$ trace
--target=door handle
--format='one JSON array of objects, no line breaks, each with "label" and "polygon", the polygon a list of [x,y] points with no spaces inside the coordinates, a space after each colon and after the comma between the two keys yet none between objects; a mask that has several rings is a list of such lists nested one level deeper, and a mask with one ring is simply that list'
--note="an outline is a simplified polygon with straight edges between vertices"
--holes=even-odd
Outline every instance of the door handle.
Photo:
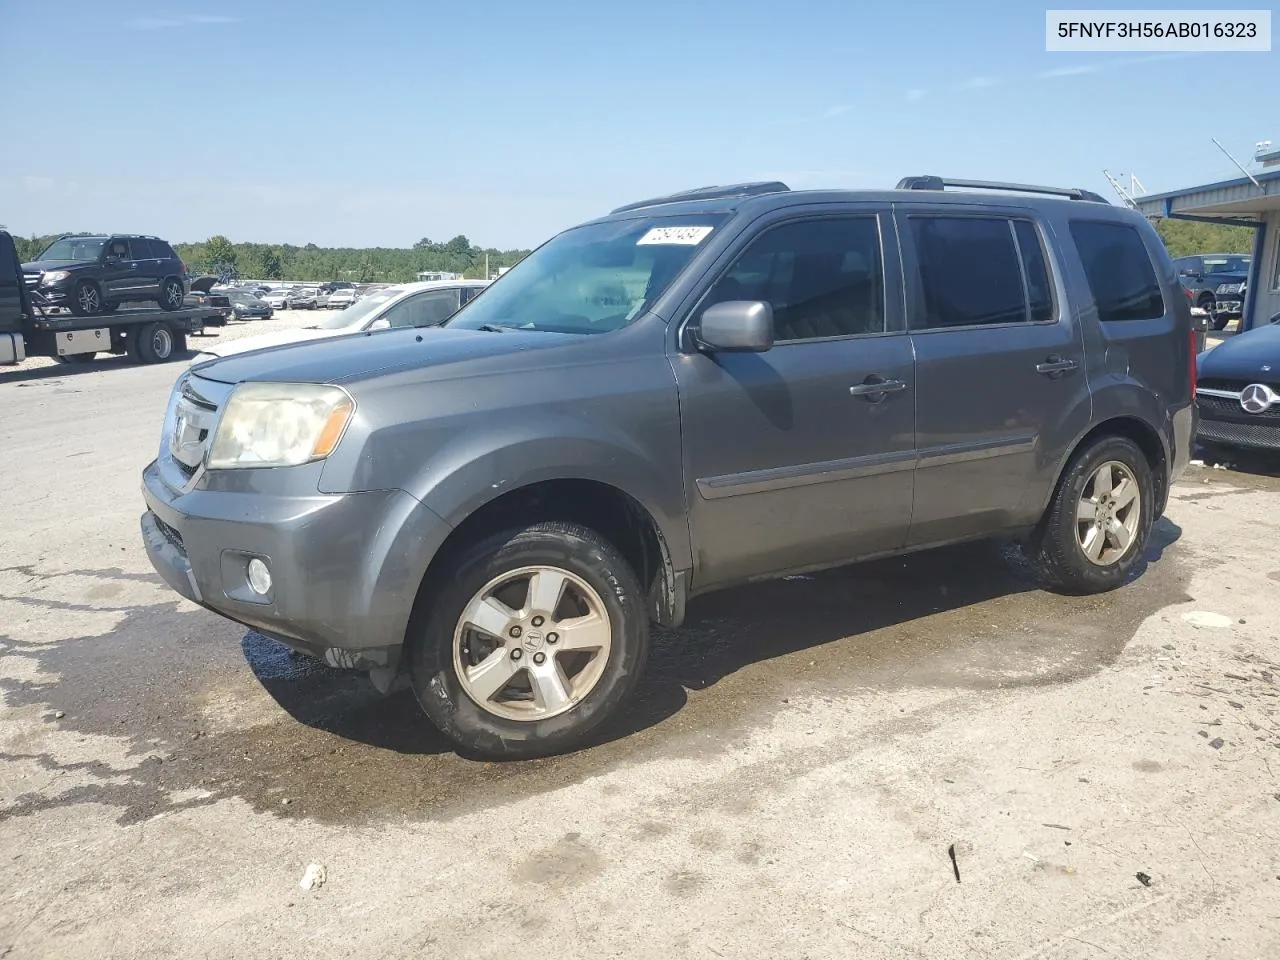
[{"label": "door handle", "polygon": [[862,383],[849,388],[850,395],[864,397],[876,402],[886,394],[905,390],[907,385],[904,381],[896,379],[879,379],[876,375],[872,375]]},{"label": "door handle", "polygon": [[1036,365],[1037,372],[1051,377],[1055,377],[1076,370],[1080,364],[1076,360],[1063,358],[1052,354],[1046,361]]}]

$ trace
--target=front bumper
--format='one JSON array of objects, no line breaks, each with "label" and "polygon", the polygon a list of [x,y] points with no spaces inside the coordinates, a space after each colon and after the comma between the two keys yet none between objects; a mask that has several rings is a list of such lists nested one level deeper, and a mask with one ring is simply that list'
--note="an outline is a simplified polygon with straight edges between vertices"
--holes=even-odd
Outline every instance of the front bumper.
[{"label": "front bumper", "polygon": [[1231,298],[1215,300],[1214,311],[1216,315],[1240,316],[1242,312],[1242,301],[1238,298]]},{"label": "front bumper", "polygon": [[1261,450],[1280,451],[1280,421],[1259,420],[1249,423],[1209,419],[1202,416],[1199,421],[1198,440],[1228,446]]},{"label": "front bumper", "polygon": [[[191,601],[337,666],[360,669],[396,668],[417,592],[428,564],[451,528],[409,494],[399,490],[338,494],[275,495],[253,490],[176,490],[163,479],[159,462],[152,462],[143,472],[143,493],[147,508],[141,519],[142,536],[151,564],[170,587]],[[273,583],[265,596],[256,595],[247,582],[247,565],[254,556],[267,563]]]}]

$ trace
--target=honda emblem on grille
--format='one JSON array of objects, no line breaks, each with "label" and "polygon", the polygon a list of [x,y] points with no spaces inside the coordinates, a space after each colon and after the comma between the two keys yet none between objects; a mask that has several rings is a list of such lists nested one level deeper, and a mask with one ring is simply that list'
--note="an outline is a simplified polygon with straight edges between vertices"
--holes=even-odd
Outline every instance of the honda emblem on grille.
[{"label": "honda emblem on grille", "polygon": [[1260,414],[1268,410],[1277,399],[1277,395],[1265,384],[1251,384],[1242,391],[1240,397],[1240,404],[1243,410],[1251,414]]}]

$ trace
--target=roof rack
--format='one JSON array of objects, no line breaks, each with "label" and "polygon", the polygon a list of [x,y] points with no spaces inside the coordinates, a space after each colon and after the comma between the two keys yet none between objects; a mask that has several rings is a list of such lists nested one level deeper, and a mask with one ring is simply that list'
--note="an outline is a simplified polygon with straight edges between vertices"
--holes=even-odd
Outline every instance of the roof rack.
[{"label": "roof rack", "polygon": [[928,175],[905,177],[897,183],[897,190],[932,190],[941,191],[948,187],[992,190],[1049,195],[1090,202],[1109,203],[1102,196],[1094,192],[1080,188],[1061,188],[994,181],[954,179]]},{"label": "roof rack", "polygon": [[661,197],[631,203],[612,210],[612,214],[654,206],[687,201],[744,197],[791,191],[785,183],[777,181],[760,181],[721,186],[710,186],[693,189]]}]

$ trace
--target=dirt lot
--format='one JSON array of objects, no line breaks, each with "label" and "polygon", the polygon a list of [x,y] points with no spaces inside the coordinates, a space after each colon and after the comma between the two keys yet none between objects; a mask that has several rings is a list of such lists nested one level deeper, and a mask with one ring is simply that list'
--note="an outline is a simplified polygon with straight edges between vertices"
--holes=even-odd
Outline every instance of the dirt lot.
[{"label": "dirt lot", "polygon": [[[0,956],[17,957],[557,957],[1070,957],[1280,957],[1280,463],[1192,469],[1176,487],[1140,575],[1118,593],[1078,600],[1041,593],[1007,550],[975,545],[788,580],[695,601],[687,627],[663,635],[635,708],[593,749],[537,763],[482,764],[457,758],[432,733],[404,691],[382,700],[360,679],[291,658],[274,644],[176,598],[153,575],[138,542],[139,471],[155,450],[163,405],[179,366],[135,367],[113,360],[78,368],[32,364],[0,374],[0,864]],[[223,338],[309,321],[286,314],[268,323],[234,325]],[[327,882],[307,892],[298,883],[309,863],[323,865]]]}]

